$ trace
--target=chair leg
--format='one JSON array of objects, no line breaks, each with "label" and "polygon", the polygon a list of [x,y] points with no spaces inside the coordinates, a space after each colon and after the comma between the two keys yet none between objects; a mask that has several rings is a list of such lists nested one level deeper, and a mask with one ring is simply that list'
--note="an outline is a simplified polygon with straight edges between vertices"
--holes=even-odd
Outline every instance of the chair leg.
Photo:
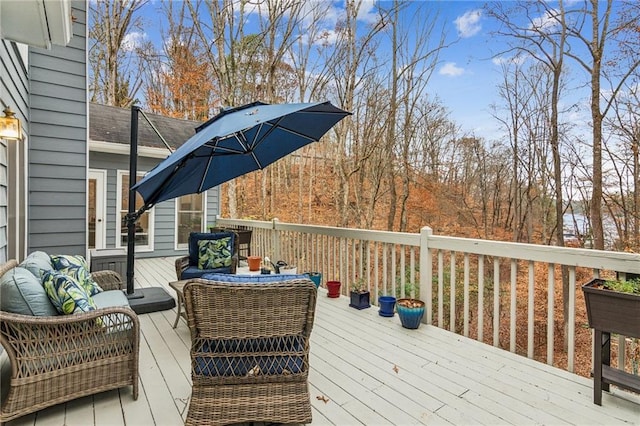
[{"label": "chair leg", "polygon": [[602,376],[603,365],[610,366],[610,333],[595,329],[594,332],[594,370],[593,374],[594,386],[594,403],[598,405],[602,405],[602,390],[609,391],[609,383],[603,383]]}]

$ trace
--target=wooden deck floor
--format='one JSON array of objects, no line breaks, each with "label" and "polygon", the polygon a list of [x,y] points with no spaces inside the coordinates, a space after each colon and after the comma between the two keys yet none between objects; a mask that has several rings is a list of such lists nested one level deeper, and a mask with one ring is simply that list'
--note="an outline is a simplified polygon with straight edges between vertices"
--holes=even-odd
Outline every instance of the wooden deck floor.
[{"label": "wooden deck floor", "polygon": [[[624,424],[640,425],[640,397],[618,390],[603,395],[603,407],[592,404],[592,380],[423,324],[419,330],[404,330],[397,317],[385,318],[378,316],[376,307],[360,311],[349,308],[347,299],[328,299],[320,289],[314,330],[312,334],[310,384],[314,424],[357,425],[397,424],[514,425],[543,424],[607,425]],[[17,420],[7,425],[179,425],[183,423],[190,395],[189,332],[183,319],[175,330],[171,327],[177,313],[173,310],[140,315],[142,330],[140,353],[140,398],[133,402],[130,388],[113,391],[63,404]],[[172,258],[137,260],[136,281],[139,286],[163,285],[173,294],[166,284],[175,279]]]}]

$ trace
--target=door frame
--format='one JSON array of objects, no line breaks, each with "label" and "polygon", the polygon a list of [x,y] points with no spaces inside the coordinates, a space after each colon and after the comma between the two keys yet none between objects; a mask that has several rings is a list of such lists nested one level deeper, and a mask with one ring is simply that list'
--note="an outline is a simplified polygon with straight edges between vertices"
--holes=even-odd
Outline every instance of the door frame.
[{"label": "door frame", "polygon": [[[106,248],[106,228],[107,222],[106,193],[107,171],[102,169],[89,169],[88,176],[88,180],[95,179],[96,181],[96,192],[95,196],[96,208],[95,248],[98,249]],[[87,213],[87,243],[88,245],[89,225],[89,218]]]}]

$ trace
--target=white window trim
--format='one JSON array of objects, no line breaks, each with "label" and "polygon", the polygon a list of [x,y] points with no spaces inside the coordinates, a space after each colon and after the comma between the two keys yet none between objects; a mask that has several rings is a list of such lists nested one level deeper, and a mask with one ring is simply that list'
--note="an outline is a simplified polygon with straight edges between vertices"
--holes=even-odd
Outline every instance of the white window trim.
[{"label": "white window trim", "polygon": [[[174,198],[174,250],[181,251],[188,250],[188,244],[178,244],[178,216],[179,207],[178,198]],[[202,212],[203,216],[202,221],[202,227],[201,232],[206,232],[207,220],[207,199],[208,191],[205,191],[202,198],[203,206]]]},{"label": "white window trim", "polygon": [[[118,248],[126,248],[121,245],[120,235],[122,231],[120,215],[122,202],[122,191],[123,175],[129,175],[129,171],[121,170],[117,170],[117,184],[116,201],[115,212],[116,224],[115,247]],[[148,238],[149,244],[144,246],[136,244],[135,252],[154,252],[154,246],[155,222],[154,214],[155,208],[152,208],[146,211],[149,213],[149,229]],[[137,176],[144,176],[146,172],[138,172]]]},{"label": "white window trim", "polygon": [[[90,178],[91,174],[101,175],[102,182],[98,182],[103,184],[100,190],[102,192],[102,196],[100,200],[96,199],[96,211],[100,207],[102,207],[104,217],[103,222],[103,231],[98,245],[97,234],[95,243],[97,248],[106,248],[107,220],[107,178],[108,180],[107,170],[101,169],[89,169],[88,175]],[[89,192],[88,187],[87,188],[87,206],[89,202],[88,200]],[[88,243],[89,233],[87,229],[87,247]],[[89,178],[87,180],[87,186],[88,186]],[[87,219],[88,222],[88,216]]]}]

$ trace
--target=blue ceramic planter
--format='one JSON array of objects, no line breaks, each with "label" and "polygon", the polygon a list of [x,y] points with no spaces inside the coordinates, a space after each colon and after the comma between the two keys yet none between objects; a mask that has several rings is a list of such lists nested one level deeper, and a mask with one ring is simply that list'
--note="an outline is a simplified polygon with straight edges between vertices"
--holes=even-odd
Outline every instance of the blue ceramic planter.
[{"label": "blue ceramic planter", "polygon": [[[402,326],[409,329],[417,329],[420,325],[425,309],[425,303],[416,299],[399,299],[397,302],[396,307]],[[405,302],[414,305],[411,307],[405,306]]]},{"label": "blue ceramic planter", "polygon": [[392,317],[395,315],[394,311],[396,302],[396,298],[392,296],[382,296],[378,298],[379,306],[379,315],[385,317]]},{"label": "blue ceramic planter", "polygon": [[317,289],[320,286],[322,278],[322,274],[319,272],[305,272],[305,275],[308,275],[312,282],[314,282],[314,283]]}]

